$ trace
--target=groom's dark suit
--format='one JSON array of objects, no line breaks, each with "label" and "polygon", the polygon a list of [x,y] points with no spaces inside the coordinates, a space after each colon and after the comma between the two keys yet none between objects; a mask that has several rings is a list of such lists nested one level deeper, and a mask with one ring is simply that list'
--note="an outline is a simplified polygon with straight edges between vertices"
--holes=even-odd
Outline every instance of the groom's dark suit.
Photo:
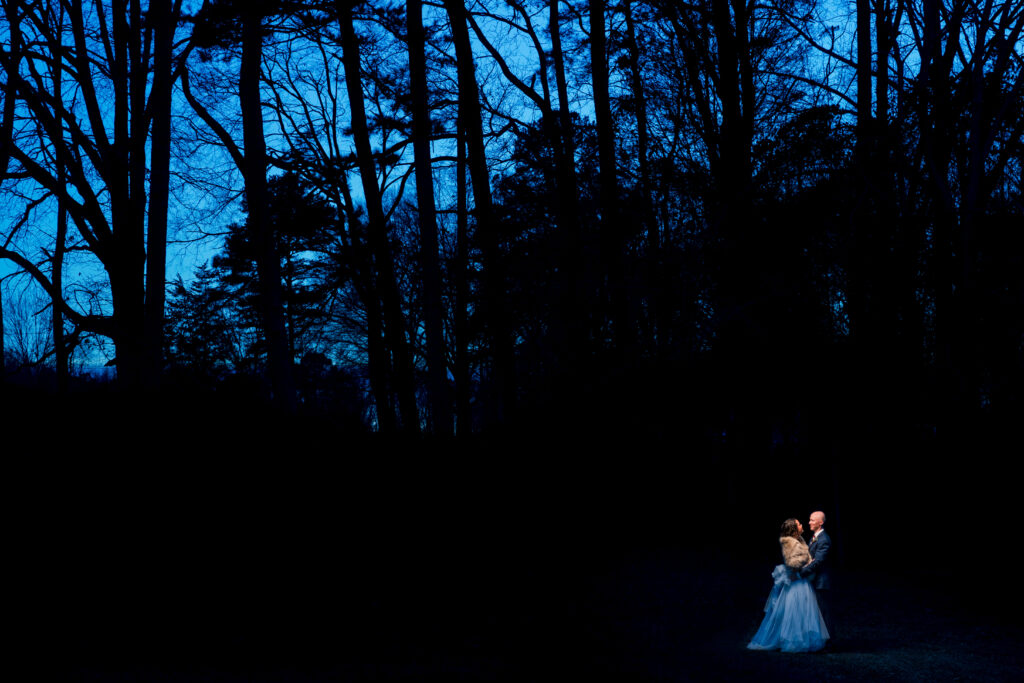
[{"label": "groom's dark suit", "polygon": [[832,584],[829,553],[831,549],[831,539],[823,527],[819,533],[808,546],[812,561],[800,570],[800,575],[808,579],[814,588],[822,614],[831,637],[834,643],[835,633],[831,612],[831,592]]}]

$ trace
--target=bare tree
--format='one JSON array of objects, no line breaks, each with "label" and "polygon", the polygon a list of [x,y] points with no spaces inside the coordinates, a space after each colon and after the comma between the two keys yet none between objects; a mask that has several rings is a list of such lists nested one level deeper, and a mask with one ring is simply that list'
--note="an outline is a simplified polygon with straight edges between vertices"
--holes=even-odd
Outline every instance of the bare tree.
[{"label": "bare tree", "polygon": [[589,8],[592,81],[597,129],[600,172],[600,210],[602,255],[607,275],[607,287],[617,351],[628,359],[633,354],[635,332],[629,311],[624,270],[624,253],[626,242],[622,234],[622,223],[618,211],[619,206],[614,123],[612,119],[607,48],[606,7],[604,0],[589,0]]},{"label": "bare tree", "polygon": [[493,207],[482,125],[480,99],[465,8],[462,2],[446,0],[445,5],[449,18],[455,46],[459,87],[459,117],[467,139],[469,172],[472,184],[477,235],[481,246],[484,267],[482,305],[492,352],[491,402],[492,419],[500,424],[516,405],[515,355],[514,344],[503,304],[505,280]]},{"label": "bare tree", "polygon": [[[539,111],[541,128],[552,151],[554,172],[549,180],[554,189],[557,230],[560,234],[558,260],[561,265],[561,291],[559,314],[552,322],[556,329],[554,334],[559,363],[574,374],[573,367],[586,356],[585,316],[582,276],[583,254],[579,200],[574,154],[572,114],[569,101],[563,51],[561,46],[558,1],[549,3],[547,9],[551,48],[546,50],[527,4],[516,0],[506,0],[505,4],[512,15],[479,9],[466,15],[477,39],[495,61],[507,81]],[[532,47],[539,67],[533,77],[521,76],[513,70],[509,57],[502,53],[476,17],[516,30]],[[557,110],[549,82],[549,63],[554,66],[558,104]],[[539,81],[540,92],[534,84]]]},{"label": "bare tree", "polygon": [[432,126],[430,116],[422,4],[422,0],[410,0],[406,3],[413,127],[413,144],[415,157],[417,200],[420,230],[420,246],[423,281],[424,312],[427,342],[427,359],[432,422],[435,433],[448,434],[452,429],[452,413],[448,385],[442,310],[442,290],[438,251],[438,236],[431,153]]},{"label": "bare tree", "polygon": [[395,374],[403,429],[412,432],[419,432],[419,419],[415,399],[412,361],[409,351],[399,293],[394,271],[393,258],[387,238],[387,228],[375,168],[361,86],[360,51],[355,31],[351,1],[337,0],[336,6],[350,107],[353,135],[369,220],[369,243],[374,256],[378,286],[382,296],[385,335],[394,358]]},{"label": "bare tree", "polygon": [[[39,194],[26,213],[50,196],[55,197],[74,225],[85,246],[101,263],[109,280],[113,307],[109,314],[76,311],[63,297],[59,258],[54,259],[56,283],[28,255],[14,248],[11,240],[24,223],[14,228],[0,254],[30,273],[74,326],[112,338],[117,350],[118,379],[128,388],[148,385],[145,358],[159,356],[159,351],[147,352],[147,344],[157,344],[156,337],[146,338],[146,260],[152,256],[154,277],[163,280],[162,240],[146,249],[146,195],[150,188],[146,151],[156,107],[169,108],[168,79],[153,85],[150,59],[154,25],[138,0],[115,0],[108,7],[100,3],[43,2],[25,6],[20,29],[31,31],[32,45],[21,52],[21,64],[9,59],[5,65],[8,87],[24,105],[27,124],[18,131],[8,151],[26,182],[34,183]],[[77,94],[71,105],[53,87],[64,88],[65,75]],[[181,7],[178,1],[170,19],[170,31],[176,26]],[[153,168],[158,179],[162,169]]]},{"label": "bare tree", "polygon": [[[3,5],[4,16],[8,29],[8,49],[0,55],[0,66],[7,75],[3,84],[3,106],[0,112],[0,187],[7,178],[8,169],[13,141],[13,134],[17,87],[8,74],[19,72],[21,49],[21,3],[17,0],[4,0]],[[0,383],[2,383],[6,374],[5,363],[6,358],[3,291],[0,287]]]},{"label": "bare tree", "polygon": [[172,95],[174,79],[173,39],[176,25],[181,13],[181,5],[170,0],[151,0],[147,19],[154,35],[154,54],[152,90],[150,100],[152,115],[150,186],[147,234],[147,253],[145,319],[146,372],[152,384],[158,382],[163,366],[163,329],[165,304],[167,225],[170,184]]},{"label": "bare tree", "polygon": [[225,126],[192,94],[187,76],[183,81],[183,91],[191,106],[216,135],[242,173],[249,216],[257,247],[257,267],[261,298],[260,310],[268,347],[267,362],[271,388],[275,402],[287,412],[296,412],[297,406],[293,368],[294,362],[288,344],[281,288],[280,266],[272,228],[267,222],[265,209],[268,160],[264,124],[261,85],[261,68],[264,46],[264,20],[287,9],[282,4],[269,1],[243,3],[232,0],[205,3],[200,13],[200,34],[196,41],[203,46],[241,47],[237,86],[243,145],[239,146]]}]

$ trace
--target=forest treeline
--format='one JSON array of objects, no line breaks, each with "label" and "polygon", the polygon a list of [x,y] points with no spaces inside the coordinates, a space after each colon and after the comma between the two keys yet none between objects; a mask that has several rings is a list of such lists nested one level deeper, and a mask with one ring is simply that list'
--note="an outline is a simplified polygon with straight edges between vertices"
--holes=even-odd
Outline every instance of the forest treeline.
[{"label": "forest treeline", "polygon": [[[1024,198],[1021,175],[1024,158],[1024,1],[962,0],[690,0],[503,0],[386,2],[233,0],[1,0],[0,301],[5,382],[48,381],[58,393],[89,384],[84,368],[109,360],[123,392],[176,389],[265,396],[284,412],[330,415],[363,429],[394,433],[466,434],[501,425],[631,421],[639,429],[682,420],[722,436],[758,418],[760,440],[775,444],[806,423],[807,412],[896,415],[919,430],[940,429],[962,416],[1019,410],[1024,376]],[[198,255],[199,266],[178,275],[181,254]]]}]

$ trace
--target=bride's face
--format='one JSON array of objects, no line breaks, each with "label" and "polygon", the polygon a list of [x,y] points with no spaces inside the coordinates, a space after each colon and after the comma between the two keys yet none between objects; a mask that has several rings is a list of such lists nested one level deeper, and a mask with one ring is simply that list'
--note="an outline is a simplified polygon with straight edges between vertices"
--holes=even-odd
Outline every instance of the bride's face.
[{"label": "bride's face", "polygon": [[802,525],[803,524],[798,521],[797,522],[797,526],[800,534],[804,533],[804,529]]}]

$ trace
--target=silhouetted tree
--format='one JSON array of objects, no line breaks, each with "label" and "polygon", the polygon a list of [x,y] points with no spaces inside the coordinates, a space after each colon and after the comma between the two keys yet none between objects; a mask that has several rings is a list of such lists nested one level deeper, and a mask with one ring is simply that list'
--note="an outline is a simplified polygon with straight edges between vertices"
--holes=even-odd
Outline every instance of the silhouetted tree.
[{"label": "silhouetted tree", "polygon": [[505,278],[497,223],[494,215],[482,124],[480,98],[468,27],[468,20],[463,3],[446,0],[445,5],[449,18],[455,47],[459,88],[459,117],[465,133],[468,151],[468,165],[473,191],[477,240],[481,246],[483,265],[483,279],[480,305],[488,336],[492,358],[490,383],[492,390],[488,397],[493,421],[502,422],[508,413],[514,410],[517,400],[514,339],[504,312],[504,296]]},{"label": "silhouetted tree", "polygon": [[167,319],[165,329],[166,349],[165,353],[171,376],[180,383],[186,375],[190,381],[211,386],[230,373],[249,374],[256,372],[253,348],[257,344],[258,313],[245,306],[245,300],[230,286],[221,283],[222,273],[217,269],[204,265],[196,270],[187,284],[180,276],[172,285],[167,307]]},{"label": "silhouetted tree", "polygon": [[197,18],[197,44],[204,47],[239,45],[241,51],[238,78],[238,93],[242,124],[243,148],[239,147],[224,127],[216,121],[206,108],[186,91],[190,103],[200,116],[217,134],[242,172],[257,251],[259,281],[262,292],[261,309],[268,346],[268,369],[274,399],[289,413],[297,409],[293,372],[293,360],[287,342],[280,285],[279,265],[271,227],[265,223],[266,176],[268,163],[260,87],[265,18],[287,10],[290,4],[265,0],[246,2],[239,0],[219,0],[205,3]]},{"label": "silhouetted tree", "polygon": [[174,70],[173,42],[175,30],[182,13],[181,0],[151,0],[147,17],[148,28],[153,32],[153,75],[151,99],[152,130],[151,139],[151,160],[148,220],[146,237],[147,251],[145,322],[146,372],[154,384],[159,378],[164,364],[162,356],[166,281],[167,223],[170,187],[172,93],[175,79]]},{"label": "silhouetted tree", "polygon": [[[372,393],[372,407],[352,402],[382,432],[428,428],[440,433],[467,433],[477,425],[521,424],[543,412],[613,424],[618,410],[655,415],[654,388],[677,378],[668,394],[691,415],[731,466],[744,453],[810,438],[807,414],[837,425],[906,420],[951,429],[1016,405],[1022,371],[1019,253],[1024,84],[1019,50],[1024,30],[1023,1],[858,0],[845,9],[812,0],[694,0],[477,0],[473,2],[204,1],[190,41],[179,34],[180,0],[89,2],[2,0],[0,159],[4,211],[0,254],[45,292],[57,366],[66,368],[72,344],[86,331],[111,336],[122,380],[141,387],[155,383],[162,335],[173,372],[255,385],[261,367],[282,408],[326,410],[328,392]],[[161,335],[168,206],[211,188],[198,207],[245,198],[246,219],[227,226],[231,236],[211,267],[172,289],[169,329]],[[178,170],[170,158],[172,123],[192,154]],[[239,171],[190,185],[226,154]],[[806,396],[828,396],[843,406],[830,418]],[[171,118],[178,96],[187,100],[198,121]],[[85,281],[100,267],[106,280],[97,287]],[[211,340],[189,337],[189,324]],[[209,219],[195,229],[215,233]]]},{"label": "silhouetted tree", "polygon": [[607,51],[606,9],[604,0],[589,0],[592,87],[593,87],[600,165],[600,229],[602,237],[602,260],[606,273],[612,325],[617,350],[627,358],[632,355],[635,330],[628,309],[623,253],[627,245],[622,233],[622,223],[618,211],[619,205],[614,123],[612,119],[609,85],[609,69]]},{"label": "silhouetted tree", "polygon": [[[21,50],[20,59],[5,59],[8,95],[14,94],[23,105],[28,126],[21,128],[6,150],[18,166],[17,175],[36,188],[37,197],[27,202],[26,216],[52,195],[71,219],[85,247],[100,261],[108,276],[112,306],[110,314],[79,311],[65,299],[62,277],[64,229],[60,227],[50,277],[25,252],[9,247],[24,222],[14,227],[0,253],[32,276],[68,320],[78,328],[110,337],[115,342],[119,381],[133,389],[152,383],[145,359],[159,356],[159,350],[146,347],[160,340],[145,333],[147,315],[161,316],[157,307],[146,313],[146,265],[162,283],[164,241],[157,239],[146,252],[147,193],[154,190],[160,195],[167,159],[159,154],[147,165],[147,142],[159,148],[170,130],[165,126],[151,136],[152,117],[169,117],[171,79],[162,76],[153,82],[150,58],[157,8],[144,8],[139,0],[115,0],[111,5],[55,2],[7,4],[5,11],[22,11],[17,32],[29,31],[31,47]],[[164,7],[160,32],[163,45],[177,24],[180,3],[168,14]],[[153,215],[167,209],[160,201],[150,206],[149,219],[158,228],[167,218]],[[63,96],[64,87],[75,89],[76,97],[70,101]],[[54,316],[54,326],[63,326]]]},{"label": "silhouetted tree", "polygon": [[[541,129],[548,139],[547,144],[552,153],[552,162],[542,166],[549,178],[542,182],[556,185],[558,189],[551,197],[560,236],[550,246],[558,252],[557,259],[561,281],[560,290],[551,294],[561,306],[561,314],[551,321],[554,333],[548,342],[558,356],[560,365],[572,376],[577,362],[586,357],[589,351],[585,332],[588,303],[582,293],[586,285],[581,282],[583,258],[579,201],[572,136],[572,116],[569,104],[560,35],[558,2],[548,4],[548,29],[551,41],[550,50],[543,45],[540,30],[534,25],[532,8],[526,3],[506,0],[504,9],[511,10],[511,17],[505,12],[476,10],[481,20],[486,19],[515,28],[532,45],[539,67],[530,78],[522,77],[513,70],[512,64],[520,60],[507,58],[492,41],[471,11],[466,16],[477,38],[497,64],[505,77],[538,110]],[[554,66],[559,105],[556,109],[549,81],[549,64]]]},{"label": "silhouetted tree", "polygon": [[[517,355],[520,363],[533,371],[520,380],[526,398],[539,399],[556,387],[560,395],[575,396],[574,385],[583,379],[580,373],[590,365],[587,345],[580,348],[575,363],[564,358],[573,349],[565,348],[564,293],[565,281],[562,275],[565,233],[561,215],[555,208],[561,187],[555,171],[557,153],[544,123],[539,121],[535,125],[519,128],[511,156],[511,171],[495,179],[495,211],[502,229],[502,241],[506,246],[506,288],[504,314],[510,325],[517,330],[520,341]],[[573,115],[574,148],[580,157],[574,173],[582,199],[578,218],[586,225],[598,225],[597,201],[599,168],[596,131],[594,126]],[[576,246],[582,256],[592,261],[600,260],[600,237],[590,230]],[[597,319],[596,312],[578,311],[573,314],[580,320]]]},{"label": "silhouetted tree", "polygon": [[438,252],[439,246],[432,166],[431,144],[433,129],[430,116],[428,79],[425,49],[426,41],[421,0],[409,0],[406,4],[409,49],[410,87],[412,99],[412,128],[416,175],[417,201],[420,230],[420,249],[423,278],[423,304],[426,333],[428,377],[432,425],[435,432],[445,435],[452,432],[452,410],[448,379],[442,311],[442,286]]},{"label": "silhouetted tree", "polygon": [[[16,89],[15,80],[10,78],[9,74],[19,72],[21,51],[20,42],[21,9],[18,0],[4,0],[3,5],[4,17],[6,21],[8,36],[8,48],[0,56],[0,66],[5,76],[2,89],[3,99],[3,106],[0,110],[0,188],[7,179],[13,136],[16,99]],[[0,288],[0,385],[4,382],[6,374],[6,357],[3,292]]]},{"label": "silhouetted tree", "polygon": [[[287,173],[269,179],[263,205],[265,225],[272,231],[279,271],[287,345],[292,358],[297,359],[313,344],[309,332],[322,326],[326,313],[326,299],[332,287],[331,240],[337,220],[333,208],[314,193],[296,175]],[[251,309],[253,318],[262,310],[264,291],[258,284],[259,246],[250,209],[245,223],[232,225],[222,253],[213,259],[213,265],[221,274],[224,285],[231,287],[239,304]],[[261,346],[268,351],[265,332],[261,326]]]},{"label": "silhouetted tree", "polygon": [[376,287],[380,293],[383,305],[384,333],[392,356],[403,431],[418,432],[420,427],[416,403],[412,361],[409,351],[400,297],[394,272],[393,258],[387,238],[386,222],[377,179],[361,85],[362,81],[359,44],[355,31],[351,0],[337,0],[336,8],[351,118],[353,136],[369,221],[369,243],[375,265]]}]

